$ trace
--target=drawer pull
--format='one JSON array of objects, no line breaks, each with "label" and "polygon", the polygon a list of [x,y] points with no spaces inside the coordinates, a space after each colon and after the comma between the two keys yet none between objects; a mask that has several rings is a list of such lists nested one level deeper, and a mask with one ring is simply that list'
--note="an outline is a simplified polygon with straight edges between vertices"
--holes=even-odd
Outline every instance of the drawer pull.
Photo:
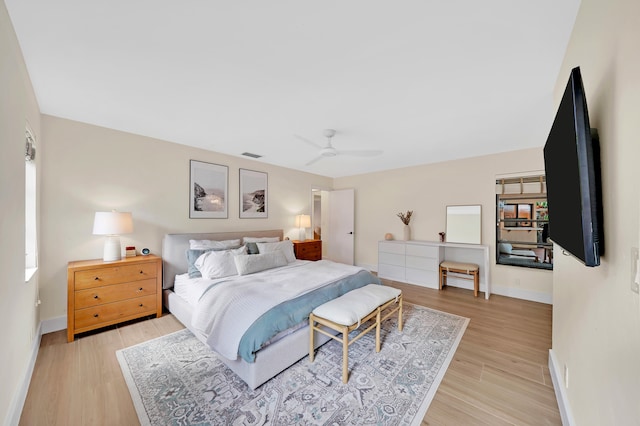
[{"label": "drawer pull", "polygon": [[92,298],[97,299],[100,297],[98,295],[93,295],[95,296]]},{"label": "drawer pull", "polygon": [[99,277],[97,276],[93,279],[97,281],[98,279],[99,281]]},{"label": "drawer pull", "polygon": [[139,307],[143,307],[143,306],[142,302],[140,305],[139,303]]},{"label": "drawer pull", "polygon": [[144,274],[144,271],[142,270],[140,270],[140,274]]},{"label": "drawer pull", "polygon": [[141,287],[140,286],[139,291],[143,291],[143,288]]},{"label": "drawer pull", "polygon": [[95,317],[93,318],[98,318],[99,317],[99,313],[98,315],[97,313],[93,315]]}]

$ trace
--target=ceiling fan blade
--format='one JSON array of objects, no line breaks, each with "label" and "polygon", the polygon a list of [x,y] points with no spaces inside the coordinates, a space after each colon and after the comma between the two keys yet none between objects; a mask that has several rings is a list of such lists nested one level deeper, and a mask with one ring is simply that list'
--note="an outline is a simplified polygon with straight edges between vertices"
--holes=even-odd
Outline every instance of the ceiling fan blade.
[{"label": "ceiling fan blade", "polygon": [[318,149],[321,149],[325,147],[323,146],[322,146],[301,136],[294,134],[295,137],[304,142]]},{"label": "ceiling fan blade", "polygon": [[307,166],[314,164],[314,163],[323,158],[323,156],[319,156],[306,163]]},{"label": "ceiling fan blade", "polygon": [[340,155],[348,155],[353,156],[368,157],[380,155],[384,152],[380,150],[350,150],[352,151],[347,150],[345,151],[341,150],[337,152]]}]

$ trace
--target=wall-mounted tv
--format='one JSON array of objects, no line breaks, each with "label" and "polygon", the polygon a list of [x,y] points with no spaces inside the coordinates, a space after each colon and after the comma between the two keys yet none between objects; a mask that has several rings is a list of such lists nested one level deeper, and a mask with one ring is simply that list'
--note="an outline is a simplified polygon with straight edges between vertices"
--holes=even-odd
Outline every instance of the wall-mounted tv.
[{"label": "wall-mounted tv", "polygon": [[590,128],[586,99],[580,70],[577,66],[572,71],[544,148],[544,157],[547,191],[549,222],[549,237],[553,242],[588,266],[598,266],[604,251],[604,236],[603,231],[599,141],[596,130]]}]

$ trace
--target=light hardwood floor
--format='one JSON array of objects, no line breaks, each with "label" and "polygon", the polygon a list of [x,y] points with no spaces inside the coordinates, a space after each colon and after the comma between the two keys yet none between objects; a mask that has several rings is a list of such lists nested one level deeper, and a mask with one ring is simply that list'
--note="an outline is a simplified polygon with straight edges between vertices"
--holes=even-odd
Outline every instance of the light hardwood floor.
[{"label": "light hardwood floor", "polygon": [[[423,421],[422,425],[521,425],[562,424],[548,369],[548,350],[551,344],[551,306],[494,295],[487,301],[481,296],[474,298],[472,291],[449,287],[441,291],[393,282],[385,283],[403,289],[405,301],[467,317],[471,320],[433,401]],[[82,336],[67,344],[65,331],[44,335],[19,425],[138,425],[138,420],[114,351],[184,328],[172,315],[166,314],[160,318],[136,322],[101,332]]]}]

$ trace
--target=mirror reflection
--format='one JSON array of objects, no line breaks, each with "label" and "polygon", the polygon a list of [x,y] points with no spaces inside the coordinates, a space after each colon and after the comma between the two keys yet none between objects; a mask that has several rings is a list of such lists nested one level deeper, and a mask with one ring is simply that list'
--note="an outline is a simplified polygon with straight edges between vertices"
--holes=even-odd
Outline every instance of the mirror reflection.
[{"label": "mirror reflection", "polygon": [[481,205],[461,205],[459,206],[446,206],[446,242],[460,243],[481,244]]}]

